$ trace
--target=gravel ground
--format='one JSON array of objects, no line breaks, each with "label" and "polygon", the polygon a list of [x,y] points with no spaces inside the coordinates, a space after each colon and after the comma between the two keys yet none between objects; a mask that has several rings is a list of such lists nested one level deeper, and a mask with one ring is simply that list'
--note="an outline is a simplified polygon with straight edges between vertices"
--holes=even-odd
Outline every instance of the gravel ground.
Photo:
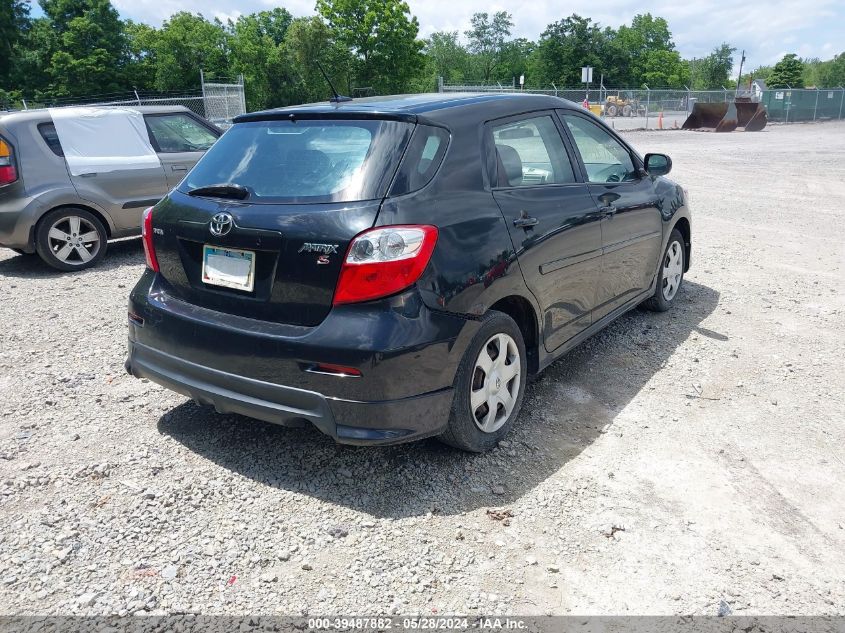
[{"label": "gravel ground", "polygon": [[179,396],[124,374],[126,296],[144,266],[138,240],[114,243],[101,267],[78,274],[55,274],[34,258],[0,250],[0,613],[24,614],[175,612],[290,614],[384,613],[665,614],[845,614],[845,379],[842,356],[845,339],[845,243],[839,231],[845,217],[845,124],[771,126],[762,133],[639,132],[628,136],[638,149],[671,153],[675,178],[690,189],[693,209],[693,266],[674,310],[664,314],[633,311],[559,361],[529,388],[523,412],[512,435],[488,456],[464,455],[431,441],[391,448],[343,448],[313,429],[287,429],[201,409]]}]

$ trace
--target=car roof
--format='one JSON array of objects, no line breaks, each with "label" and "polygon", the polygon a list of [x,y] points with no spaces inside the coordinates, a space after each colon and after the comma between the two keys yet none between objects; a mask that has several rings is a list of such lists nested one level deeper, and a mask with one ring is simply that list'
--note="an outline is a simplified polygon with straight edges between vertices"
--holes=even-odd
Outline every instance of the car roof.
[{"label": "car roof", "polygon": [[[13,112],[0,112],[0,125],[16,124],[27,122],[50,122],[51,118],[49,112],[49,108],[39,108]],[[97,108],[124,108],[139,111],[144,114],[155,114],[185,112],[191,112],[187,107],[179,105],[169,105],[143,106],[130,105],[110,106],[92,105],[87,106],[83,105],[75,106],[66,106],[69,108],[86,108],[90,107]]]},{"label": "car roof", "polygon": [[514,114],[534,110],[554,108],[577,108],[576,104],[558,97],[527,93],[431,93],[358,98],[340,102],[324,102],[285,107],[246,114],[235,118],[235,123],[258,120],[287,118],[291,116],[307,118],[345,118],[383,118],[414,121],[421,119],[434,118],[445,121],[452,116],[464,117],[477,112],[480,116],[495,104],[497,111],[512,109]]}]

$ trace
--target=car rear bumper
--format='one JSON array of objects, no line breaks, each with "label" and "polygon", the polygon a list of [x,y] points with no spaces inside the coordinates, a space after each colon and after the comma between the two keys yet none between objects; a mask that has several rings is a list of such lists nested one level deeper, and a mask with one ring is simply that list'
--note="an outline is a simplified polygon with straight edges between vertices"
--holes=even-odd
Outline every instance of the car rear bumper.
[{"label": "car rear bumper", "polygon": [[211,406],[219,413],[233,413],[272,423],[283,424],[298,420],[306,420],[338,442],[353,444],[389,444],[409,441],[441,433],[451,407],[452,389],[448,388],[417,396],[389,401],[364,402],[329,398],[316,392],[256,380],[195,364],[131,341],[125,369],[133,376],[150,380],[193,399],[201,404]]},{"label": "car rear bumper", "polygon": [[5,192],[0,192],[0,246],[22,250],[26,252],[34,252],[33,238],[33,229],[41,207],[37,200],[33,198],[15,195]]},{"label": "car rear bumper", "polygon": [[[129,309],[136,317],[130,319],[128,373],[143,377],[225,413],[235,413],[277,424],[306,420],[339,442],[354,444],[388,444],[409,441],[442,433],[448,421],[454,376],[465,349],[477,329],[478,321],[427,310],[415,289],[383,301],[334,308],[319,327],[284,326],[226,315],[179,301],[148,271],[131,295]],[[314,363],[329,363],[359,369],[361,377],[331,375],[313,372]]]}]

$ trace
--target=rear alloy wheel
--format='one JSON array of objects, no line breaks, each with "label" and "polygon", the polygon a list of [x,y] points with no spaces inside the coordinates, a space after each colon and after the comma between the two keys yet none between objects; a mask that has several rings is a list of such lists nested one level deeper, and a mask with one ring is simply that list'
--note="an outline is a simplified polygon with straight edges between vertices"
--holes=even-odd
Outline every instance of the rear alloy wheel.
[{"label": "rear alloy wheel", "polygon": [[492,449],[509,430],[518,415],[523,400],[527,372],[525,347],[522,335],[516,323],[507,314],[491,312],[484,317],[484,322],[466,352],[456,376],[454,399],[448,427],[441,439],[452,446],[473,452],[483,452]]},{"label": "rear alloy wheel", "polygon": [[49,265],[59,270],[66,271],[80,270],[93,266],[104,256],[107,245],[107,233],[101,221],[90,212],[83,209],[58,209],[49,213],[40,221],[36,236],[36,249],[41,258]]},{"label": "rear alloy wheel", "polygon": [[658,282],[656,286],[654,295],[643,304],[648,308],[655,311],[666,311],[671,307],[683,282],[685,261],[685,250],[683,237],[679,231],[673,230],[666,248],[658,275]]}]

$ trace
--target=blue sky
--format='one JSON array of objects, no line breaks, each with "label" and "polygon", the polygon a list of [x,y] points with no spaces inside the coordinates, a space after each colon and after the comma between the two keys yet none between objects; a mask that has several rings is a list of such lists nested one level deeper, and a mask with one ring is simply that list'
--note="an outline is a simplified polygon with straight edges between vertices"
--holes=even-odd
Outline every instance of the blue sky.
[{"label": "blue sky", "polygon": [[[724,40],[745,51],[750,68],[776,62],[784,53],[795,52],[801,56],[828,59],[845,50],[845,0],[740,0],[659,0],[652,2],[633,0],[572,0],[566,3],[549,0],[496,0],[407,0],[413,13],[419,18],[422,37],[439,30],[466,30],[473,12],[505,10],[514,15],[514,35],[536,40],[547,24],[574,13],[591,18],[605,26],[617,27],[630,21],[635,14],[647,12],[667,18],[677,47],[684,57],[702,57]],[[201,13],[207,17],[226,18],[282,5],[296,16],[314,14],[314,0],[147,0],[111,0],[123,17],[158,25],[172,13],[182,10]]]}]

